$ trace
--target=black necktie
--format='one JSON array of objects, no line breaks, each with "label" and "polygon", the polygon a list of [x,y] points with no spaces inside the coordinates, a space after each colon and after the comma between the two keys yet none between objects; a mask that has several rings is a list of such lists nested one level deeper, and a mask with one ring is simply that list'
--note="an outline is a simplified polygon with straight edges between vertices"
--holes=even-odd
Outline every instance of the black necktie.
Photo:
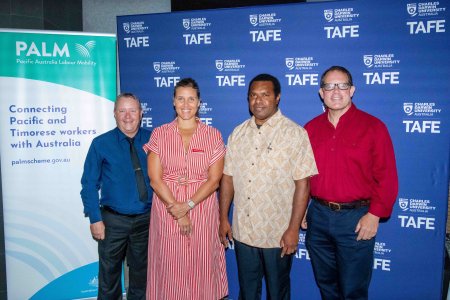
[{"label": "black necktie", "polygon": [[140,162],[138,156],[137,151],[134,145],[134,138],[127,137],[126,139],[130,144],[130,153],[133,166],[135,173],[136,180],[139,194],[139,198],[141,202],[146,203],[148,198],[148,193],[143,172],[141,168]]}]

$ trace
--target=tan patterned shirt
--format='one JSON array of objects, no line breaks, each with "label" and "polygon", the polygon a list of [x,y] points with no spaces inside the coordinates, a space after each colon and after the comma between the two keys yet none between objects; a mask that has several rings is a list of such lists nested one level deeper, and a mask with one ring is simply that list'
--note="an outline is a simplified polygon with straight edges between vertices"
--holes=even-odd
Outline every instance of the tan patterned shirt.
[{"label": "tan patterned shirt", "polygon": [[248,245],[263,248],[271,248],[280,247],[280,239],[290,223],[295,185],[294,181],[318,174],[316,165],[307,132],[300,126],[286,117],[278,110],[259,130],[256,125],[254,117],[235,128],[228,141],[225,163],[224,174],[232,176],[235,194],[232,226],[234,238]]}]

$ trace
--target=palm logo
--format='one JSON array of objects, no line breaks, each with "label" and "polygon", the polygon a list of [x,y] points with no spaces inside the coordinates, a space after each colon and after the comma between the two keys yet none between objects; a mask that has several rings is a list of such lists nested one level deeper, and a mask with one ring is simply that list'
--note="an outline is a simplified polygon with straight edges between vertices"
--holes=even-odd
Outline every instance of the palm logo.
[{"label": "palm logo", "polygon": [[80,44],[76,43],[75,42],[75,47],[77,52],[84,57],[90,57],[90,53],[89,52],[95,47],[96,43],[95,41],[88,41],[84,46]]}]

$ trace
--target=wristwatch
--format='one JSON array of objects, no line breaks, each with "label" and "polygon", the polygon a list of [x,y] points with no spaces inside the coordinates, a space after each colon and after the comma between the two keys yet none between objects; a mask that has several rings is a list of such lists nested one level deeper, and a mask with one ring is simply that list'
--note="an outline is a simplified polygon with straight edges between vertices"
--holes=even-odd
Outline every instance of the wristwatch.
[{"label": "wristwatch", "polygon": [[194,202],[190,199],[188,199],[187,202],[190,208],[193,209],[195,206],[196,205],[195,202]]}]

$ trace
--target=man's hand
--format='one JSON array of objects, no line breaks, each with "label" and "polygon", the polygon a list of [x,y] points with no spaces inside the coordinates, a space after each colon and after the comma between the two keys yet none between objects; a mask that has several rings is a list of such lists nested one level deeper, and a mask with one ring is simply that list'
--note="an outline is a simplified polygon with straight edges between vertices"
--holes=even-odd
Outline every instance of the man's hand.
[{"label": "man's hand", "polygon": [[105,226],[103,222],[104,221],[98,221],[100,222],[92,223],[90,226],[91,233],[94,239],[101,240],[103,240],[105,237]]},{"label": "man's hand", "polygon": [[280,241],[280,248],[283,248],[281,255],[281,258],[285,257],[283,256],[292,254],[297,250],[299,239],[299,231],[288,228],[284,233]]},{"label": "man's hand", "polygon": [[231,226],[228,220],[223,220],[225,221],[221,221],[219,227],[219,238],[222,244],[227,248],[229,243],[228,244],[227,235],[229,240],[229,241],[233,242],[233,239]]},{"label": "man's hand", "polygon": [[362,240],[369,240],[374,237],[376,235],[379,224],[379,220],[380,218],[370,213],[368,213],[362,217],[359,221],[356,228],[355,232],[357,233],[359,232],[357,239],[357,241]]},{"label": "man's hand", "polygon": [[188,215],[186,215],[178,219],[177,220],[178,224],[180,228],[180,232],[182,235],[187,237],[191,235],[193,230],[192,223]]},{"label": "man's hand", "polygon": [[303,230],[307,230],[307,222],[306,220],[307,210],[306,210],[301,223],[301,227]]},{"label": "man's hand", "polygon": [[168,205],[167,208],[167,212],[176,220],[180,219],[181,218],[186,215],[189,210],[191,209],[187,202],[175,202],[173,203]]}]

